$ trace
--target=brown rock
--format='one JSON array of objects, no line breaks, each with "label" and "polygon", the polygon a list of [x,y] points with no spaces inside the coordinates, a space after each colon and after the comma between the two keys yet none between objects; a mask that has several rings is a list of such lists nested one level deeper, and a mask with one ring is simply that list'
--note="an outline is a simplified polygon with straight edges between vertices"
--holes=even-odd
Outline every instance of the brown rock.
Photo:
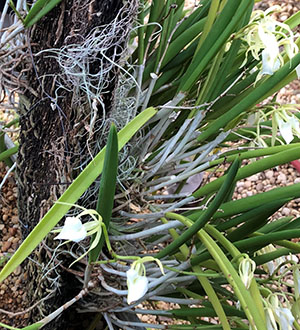
[{"label": "brown rock", "polygon": [[273,177],[269,179],[269,182],[272,184],[274,184],[276,180],[275,179],[274,177]]},{"label": "brown rock", "polygon": [[13,224],[18,224],[18,216],[12,216],[11,221]]},{"label": "brown rock", "polygon": [[8,228],[10,229],[8,230],[10,235],[14,236],[16,234],[17,230],[16,228],[10,227],[12,228]]},{"label": "brown rock", "polygon": [[20,240],[20,238],[18,237],[14,237],[12,241],[14,245],[15,244],[18,244]]},{"label": "brown rock", "polygon": [[2,250],[3,252],[7,252],[7,251],[10,247],[12,243],[11,241],[8,241],[4,242],[2,246]]}]

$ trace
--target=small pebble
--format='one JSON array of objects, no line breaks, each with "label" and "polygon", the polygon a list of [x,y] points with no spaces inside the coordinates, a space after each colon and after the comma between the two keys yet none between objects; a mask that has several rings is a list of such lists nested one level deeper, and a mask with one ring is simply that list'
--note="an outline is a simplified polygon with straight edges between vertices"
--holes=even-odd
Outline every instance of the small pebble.
[{"label": "small pebble", "polygon": [[260,179],[259,178],[258,174],[257,174],[250,176],[248,179],[249,181],[256,182]]},{"label": "small pebble", "polygon": [[260,181],[256,186],[257,191],[262,191],[263,189],[263,185]]},{"label": "small pebble", "polygon": [[10,235],[14,236],[16,234],[17,230],[16,228],[10,227],[12,228],[8,228],[10,229],[8,230]]},{"label": "small pebble", "polygon": [[7,252],[10,247],[12,243],[11,241],[7,241],[3,243],[2,248],[2,252]]},{"label": "small pebble", "polygon": [[284,173],[280,173],[277,178],[277,182],[280,183],[286,183],[287,179],[285,174]]},{"label": "small pebble", "polygon": [[281,212],[282,214],[282,215],[286,216],[290,215],[290,211],[291,212],[289,208],[285,207],[284,207]]},{"label": "small pebble", "polygon": [[19,265],[14,271],[13,273],[15,273],[13,274],[17,276],[21,274],[21,266]]},{"label": "small pebble", "polygon": [[12,216],[11,221],[13,224],[18,224],[19,220],[18,221],[18,216]]},{"label": "small pebble", "polygon": [[245,181],[244,187],[246,188],[250,188],[252,184],[251,181]]},{"label": "small pebble", "polygon": [[18,237],[14,237],[12,241],[14,243],[18,243],[20,240],[20,238]]}]

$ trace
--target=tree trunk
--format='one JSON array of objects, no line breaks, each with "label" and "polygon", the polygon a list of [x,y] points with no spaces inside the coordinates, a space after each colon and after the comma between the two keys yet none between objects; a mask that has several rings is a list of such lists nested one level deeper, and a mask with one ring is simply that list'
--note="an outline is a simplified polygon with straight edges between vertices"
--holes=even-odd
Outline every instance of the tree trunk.
[{"label": "tree trunk", "polygon": [[[17,163],[19,217],[24,239],[87,163],[104,144],[103,137],[106,126],[104,122],[108,117],[114,103],[114,91],[116,87],[118,70],[114,63],[119,61],[133,15],[123,4],[123,0],[65,0],[45,17],[29,31],[29,50],[33,65],[28,73],[28,91],[21,98],[20,121],[20,146]],[[47,315],[77,294],[83,285],[72,274],[83,269],[74,267],[73,273],[65,270],[70,263],[70,259],[62,267],[57,265],[61,260],[54,258],[53,239],[48,239],[34,252],[26,266],[28,279],[29,307],[52,291],[52,298],[43,301],[38,311],[32,313],[31,321],[38,321],[42,314]],[[68,311],[48,329],[71,329]]]}]

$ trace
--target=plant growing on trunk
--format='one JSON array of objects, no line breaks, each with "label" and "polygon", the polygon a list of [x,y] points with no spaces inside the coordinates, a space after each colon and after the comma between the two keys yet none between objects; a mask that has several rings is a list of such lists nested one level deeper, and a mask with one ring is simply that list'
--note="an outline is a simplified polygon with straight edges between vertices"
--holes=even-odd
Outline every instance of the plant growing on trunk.
[{"label": "plant growing on trunk", "polygon": [[[22,1],[18,1],[14,9],[17,18],[12,32],[4,34],[2,46],[5,55],[0,59],[5,63],[21,50],[27,60],[19,66],[29,72],[24,78],[12,70],[13,79],[4,81],[6,89],[17,86],[23,111],[20,115],[21,133],[17,172],[20,178],[27,178],[20,184],[20,218],[27,222],[34,213],[34,223],[24,230],[24,241],[0,273],[1,282],[43,241],[45,251],[51,254],[46,274],[58,263],[70,265],[76,274],[78,294],[71,297],[61,295],[62,303],[45,318],[34,318],[32,327],[37,329],[57,320],[58,315],[75,303],[79,310],[95,313],[90,328],[95,328],[100,312],[110,329],[118,328],[199,329],[214,327],[213,317],[219,321],[218,329],[246,328],[257,329],[275,328],[276,324],[299,328],[298,293],[279,296],[285,278],[278,269],[283,266],[294,275],[294,289],[298,286],[298,266],[289,255],[299,253],[299,245],[290,240],[300,236],[299,220],[289,217],[270,222],[273,214],[288,201],[299,197],[299,184],[280,188],[238,200],[232,200],[236,182],[262,171],[300,158],[298,137],[299,119],[294,110],[277,104],[274,98],[269,105],[265,100],[297,77],[300,60],[299,41],[294,38],[292,30],[300,23],[299,12],[284,23],[277,23],[268,15],[272,12],[253,11],[254,0],[203,0],[192,12],[185,9],[183,0],[154,0],[135,3],[122,2],[107,22],[102,15],[100,2],[48,1],[39,0],[34,5],[21,7]],[[33,165],[32,150],[24,150],[25,140],[30,137],[47,156],[39,173],[25,171],[22,157],[28,156]],[[41,28],[55,20],[57,28],[63,21],[67,30],[58,30],[50,47],[36,45]],[[161,315],[184,320],[187,324],[181,325],[145,324],[135,314]],[[162,301],[176,304],[177,308],[166,311],[139,308],[138,304],[146,300],[151,302]],[[222,176],[210,183],[205,182],[204,172],[214,171],[224,163],[232,164]],[[59,129],[56,135],[45,136],[45,126],[35,130],[37,114],[45,117],[44,123]],[[58,238],[73,240],[76,245],[55,245],[53,231],[61,231]],[[276,260],[281,262],[271,274],[264,271],[266,265]],[[240,148],[228,147],[242,137],[246,139]],[[62,229],[53,229],[65,215],[66,223]],[[36,187],[28,188],[30,175],[35,177]],[[112,297],[112,302],[106,302],[102,295],[104,291]],[[73,8],[81,9],[88,17],[79,22],[81,13]],[[72,207],[75,203],[86,209],[80,213]],[[49,71],[40,73],[41,60]],[[34,75],[35,85],[25,85]],[[40,188],[51,180],[51,189]],[[257,160],[244,166],[241,160]],[[11,155],[2,149],[3,158]],[[86,234],[92,234],[91,240],[85,240]],[[23,31],[31,32],[27,40]],[[27,41],[20,46],[20,37]]]}]

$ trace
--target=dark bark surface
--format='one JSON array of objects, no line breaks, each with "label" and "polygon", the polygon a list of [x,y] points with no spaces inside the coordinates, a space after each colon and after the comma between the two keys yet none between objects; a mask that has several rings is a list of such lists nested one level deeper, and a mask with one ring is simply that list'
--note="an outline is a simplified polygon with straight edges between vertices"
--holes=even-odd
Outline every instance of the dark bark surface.
[{"label": "dark bark surface", "polygon": [[[113,21],[123,6],[123,0],[65,0],[29,31],[30,45],[29,49],[33,65],[28,77],[28,84],[35,93],[26,92],[21,100],[20,119],[20,147],[17,164],[19,218],[22,229],[23,238],[25,238],[69,185],[79,172],[73,172],[74,164],[80,163],[80,159],[87,151],[87,142],[98,138],[85,133],[91,118],[90,104],[87,100],[85,93],[80,91],[79,86],[60,88],[61,79],[63,72],[56,59],[50,56],[50,52],[40,52],[45,50],[54,48],[58,49],[70,45],[83,43],[88,35],[97,27],[101,31],[104,25]],[[29,306],[43,297],[53,289],[53,279],[59,274],[59,289],[55,291],[52,298],[44,301],[41,305],[39,311],[33,312],[30,322],[40,320],[40,310],[47,315],[77,294],[82,286],[72,273],[65,271],[59,267],[45,275],[47,262],[52,258],[51,250],[53,240],[48,240],[30,257],[37,262],[28,261],[26,266],[28,279]],[[109,74],[109,82],[102,91],[102,105],[97,105],[99,110],[96,114],[96,122],[101,121],[103,103],[107,114],[111,108],[116,81],[117,70],[113,69]],[[76,329],[76,323],[82,329],[81,323],[82,319],[76,320],[77,314],[70,309],[56,321],[44,329]],[[105,65],[106,60],[99,54],[88,63],[89,72],[93,73],[99,71],[99,65]],[[106,57],[122,51],[114,47],[106,51]],[[75,89],[80,100],[74,98]],[[72,260],[67,260],[67,267]]]},{"label": "dark bark surface", "polygon": [[[71,163],[75,162],[81,147],[86,141],[74,141],[73,137],[82,130],[82,126],[89,121],[86,117],[89,111],[88,106],[74,104],[73,92],[57,88],[57,75],[61,73],[61,69],[55,59],[51,58],[47,52],[35,55],[44,49],[58,48],[79,42],[85,38],[94,27],[109,23],[118,13],[122,4],[122,0],[100,1],[93,1],[85,0],[79,1],[69,0],[64,2],[53,11],[30,31],[30,40],[32,57],[34,65],[28,77],[28,83],[36,92],[36,96],[28,92],[26,96],[28,104],[23,107],[20,120],[21,129],[20,138],[20,151],[18,156],[19,218],[24,225],[22,230],[25,238],[46,212],[49,207],[66,188],[73,178]],[[110,109],[114,87],[114,80],[112,80],[103,93],[106,112]],[[97,70],[100,62],[95,59],[90,65],[90,71]],[[78,122],[78,112],[82,112],[82,123],[74,127]],[[58,101],[54,106],[54,99]],[[96,115],[101,116],[101,111]],[[59,92],[57,97],[54,93]]]}]

